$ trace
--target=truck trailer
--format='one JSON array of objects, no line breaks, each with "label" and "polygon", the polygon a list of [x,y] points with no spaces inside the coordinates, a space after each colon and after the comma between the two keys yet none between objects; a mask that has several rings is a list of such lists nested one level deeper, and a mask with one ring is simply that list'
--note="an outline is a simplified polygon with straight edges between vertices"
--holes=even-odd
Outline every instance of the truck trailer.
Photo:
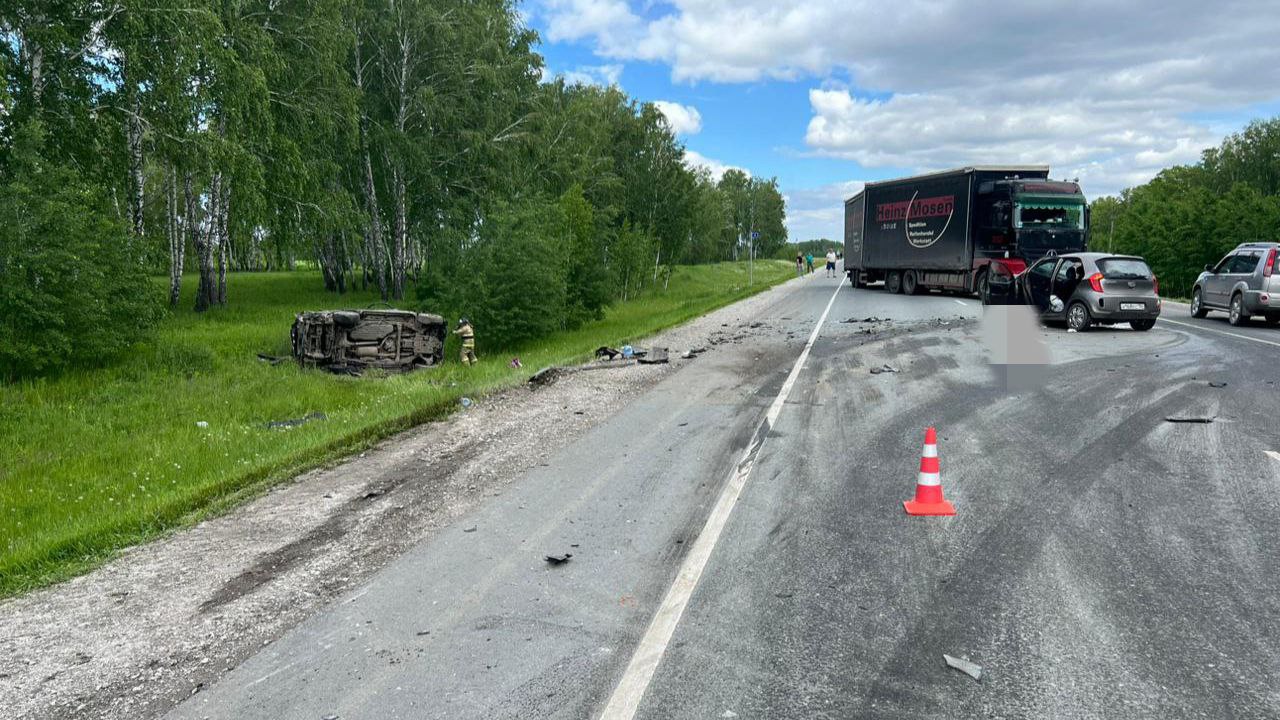
[{"label": "truck trailer", "polygon": [[969,167],[892,180],[867,183],[863,190],[845,202],[845,270],[854,288],[882,280],[888,292],[915,294],[936,288],[984,295],[992,273],[1016,275],[1034,261],[1049,254],[1086,251],[1088,236],[1088,208],[1077,181],[1050,181],[1048,165],[1033,166],[985,166]]}]

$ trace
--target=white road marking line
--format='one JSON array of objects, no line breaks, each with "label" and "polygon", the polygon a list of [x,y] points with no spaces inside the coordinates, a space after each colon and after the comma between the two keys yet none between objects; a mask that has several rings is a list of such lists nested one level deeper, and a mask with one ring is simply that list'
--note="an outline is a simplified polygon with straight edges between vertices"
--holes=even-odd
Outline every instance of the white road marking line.
[{"label": "white road marking line", "polygon": [[1280,347],[1280,342],[1262,339],[1243,334],[1230,332],[1214,328],[1206,327],[1200,325],[1173,320],[1171,320],[1161,317],[1159,322],[1166,322],[1190,328],[1213,332],[1233,337],[1252,341],[1277,347]]},{"label": "white road marking line", "polygon": [[730,476],[704,526],[685,559],[675,580],[660,605],[601,715],[599,720],[631,720],[634,716],[705,568],[712,552],[742,492],[767,436],[778,417],[800,373],[842,287],[842,282],[836,288],[793,367]]},{"label": "white road marking line", "polygon": [[1273,459],[1280,461],[1280,452],[1269,450],[1264,452]]},{"label": "white road marking line", "polygon": [[953,299],[956,303],[967,307],[968,303],[964,301],[957,299]]}]

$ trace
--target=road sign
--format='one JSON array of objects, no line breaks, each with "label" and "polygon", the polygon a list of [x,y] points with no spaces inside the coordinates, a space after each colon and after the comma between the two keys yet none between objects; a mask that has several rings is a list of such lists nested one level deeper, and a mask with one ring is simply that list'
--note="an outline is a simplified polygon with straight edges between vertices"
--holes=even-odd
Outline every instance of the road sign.
[{"label": "road sign", "polygon": [[751,231],[750,236],[752,240],[756,240],[760,239],[760,232],[756,231]]}]

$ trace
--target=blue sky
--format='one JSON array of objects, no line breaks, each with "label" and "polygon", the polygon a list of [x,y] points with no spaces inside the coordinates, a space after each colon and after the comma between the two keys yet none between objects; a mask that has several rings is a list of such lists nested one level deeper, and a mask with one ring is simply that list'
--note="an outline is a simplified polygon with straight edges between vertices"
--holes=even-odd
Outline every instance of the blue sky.
[{"label": "blue sky", "polygon": [[1219,3],[1079,1],[1074,3],[901,0],[889,3],[860,0],[676,0],[672,2],[630,2],[626,0],[526,0],[521,11],[542,37],[547,70],[579,82],[616,83],[636,99],[659,103],[689,150],[688,161],[720,172],[727,166],[778,179],[787,198],[791,238],[840,237],[841,201],[865,181],[966,164],[1049,163],[1054,177],[1078,177],[1091,197],[1143,182],[1167,165],[1196,161],[1201,151],[1254,118],[1280,115],[1280,16],[1275,1],[1229,0]]}]

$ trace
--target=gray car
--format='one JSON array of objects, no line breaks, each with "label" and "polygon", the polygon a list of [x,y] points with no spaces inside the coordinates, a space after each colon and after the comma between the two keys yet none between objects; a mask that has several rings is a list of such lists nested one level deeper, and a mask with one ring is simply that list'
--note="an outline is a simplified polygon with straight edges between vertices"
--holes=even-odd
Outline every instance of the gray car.
[{"label": "gray car", "polygon": [[1142,257],[1087,252],[1040,259],[1016,276],[992,275],[984,304],[1026,304],[1038,308],[1045,322],[1064,322],[1072,330],[1085,331],[1095,324],[1108,325],[1127,322],[1133,329],[1143,331],[1153,328],[1161,310],[1161,300],[1158,294],[1158,281]]},{"label": "gray car", "polygon": [[1247,323],[1253,315],[1263,316],[1268,324],[1280,323],[1280,276],[1277,257],[1280,243],[1268,242],[1240,244],[1215,265],[1207,265],[1194,284],[1190,313],[1197,318],[1203,318],[1212,310],[1227,311],[1230,324],[1238,326]]}]

